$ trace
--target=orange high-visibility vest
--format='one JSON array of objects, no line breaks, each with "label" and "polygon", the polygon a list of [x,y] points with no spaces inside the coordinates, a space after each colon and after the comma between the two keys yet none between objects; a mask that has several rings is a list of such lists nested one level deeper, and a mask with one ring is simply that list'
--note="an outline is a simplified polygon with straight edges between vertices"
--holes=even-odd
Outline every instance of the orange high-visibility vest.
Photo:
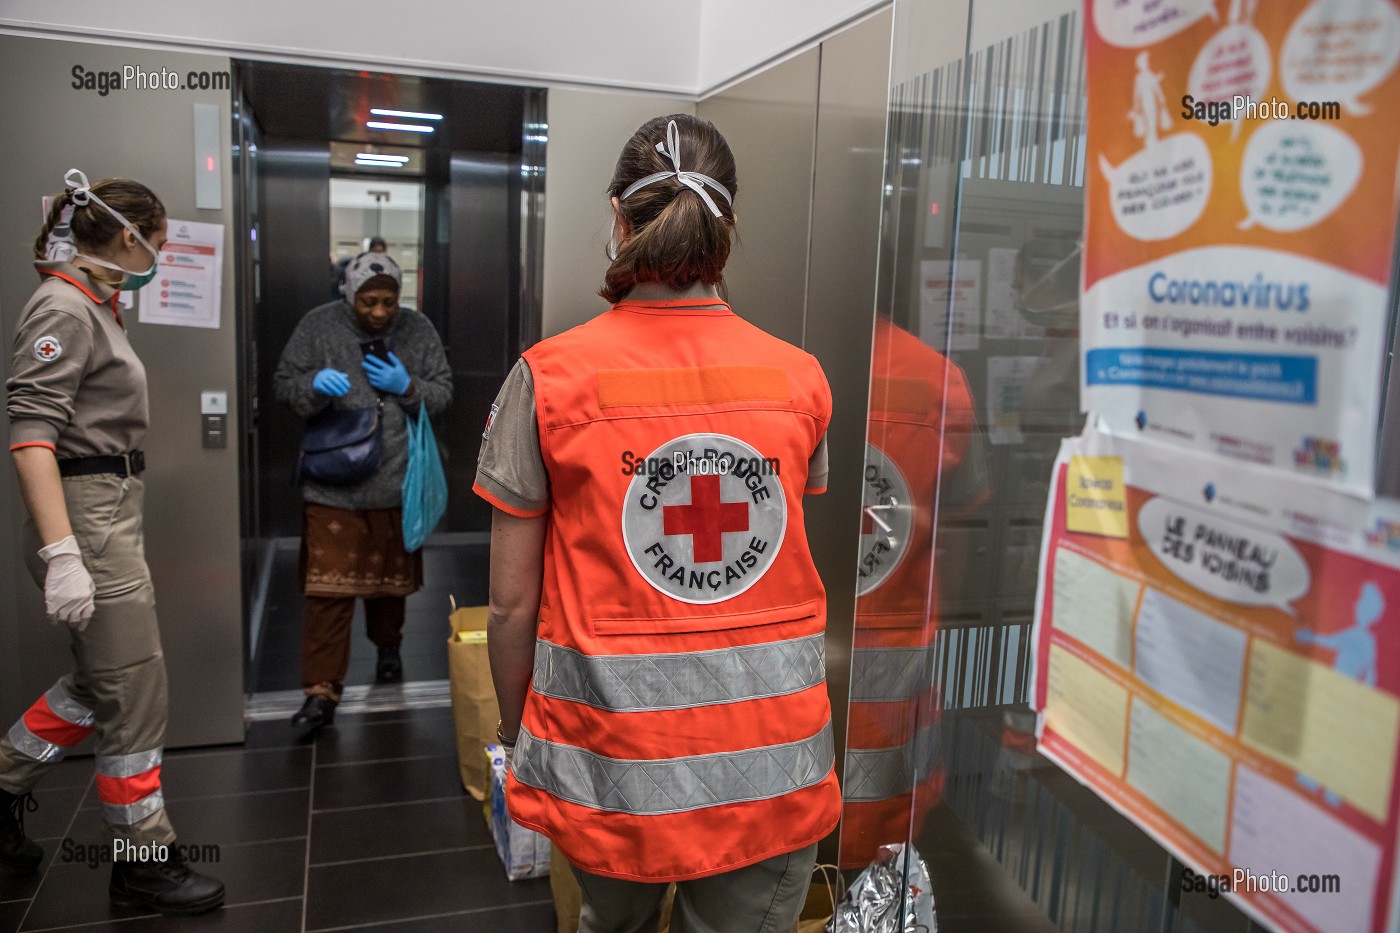
[{"label": "orange high-visibility vest", "polygon": [[882,316],[876,322],[872,359],[872,383],[851,679],[844,790],[845,805],[838,862],[841,868],[862,868],[874,860],[879,846],[917,839],[929,811],[940,802],[944,777],[938,743],[939,698],[932,661],[940,611],[935,561],[935,508],[941,478],[951,475],[968,454],[976,424],[973,399],[962,371],[946,357]]},{"label": "orange high-visibility vest", "polygon": [[840,810],[824,659],[825,593],[809,551],[802,512],[808,462],[828,426],[832,399],[816,359],[748,324],[717,299],[621,303],[592,321],[534,346],[524,355],[533,376],[540,444],[552,487],[535,666],[507,790],[514,819],[549,836],[573,864],[592,873],[653,883],[722,873],[815,843],[835,827]]}]

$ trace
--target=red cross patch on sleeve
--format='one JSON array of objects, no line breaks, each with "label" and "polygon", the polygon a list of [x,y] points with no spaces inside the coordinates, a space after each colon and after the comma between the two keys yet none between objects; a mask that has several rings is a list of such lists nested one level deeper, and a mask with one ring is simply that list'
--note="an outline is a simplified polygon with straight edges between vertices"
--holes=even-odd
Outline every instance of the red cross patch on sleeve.
[{"label": "red cross patch on sleeve", "polygon": [[33,345],[33,353],[36,360],[42,363],[54,362],[62,355],[63,349],[59,340],[51,335],[45,335],[38,338]]}]

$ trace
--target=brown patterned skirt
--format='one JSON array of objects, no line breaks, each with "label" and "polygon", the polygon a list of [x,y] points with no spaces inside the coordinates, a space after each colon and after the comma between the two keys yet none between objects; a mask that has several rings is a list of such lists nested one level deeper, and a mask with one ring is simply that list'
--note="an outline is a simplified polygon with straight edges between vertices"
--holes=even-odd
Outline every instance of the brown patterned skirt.
[{"label": "brown patterned skirt", "polygon": [[348,597],[406,596],[418,590],[422,583],[422,550],[410,554],[405,551],[402,534],[402,513],[400,508],[348,510],[307,502],[304,507],[301,559],[301,570],[305,596]]}]

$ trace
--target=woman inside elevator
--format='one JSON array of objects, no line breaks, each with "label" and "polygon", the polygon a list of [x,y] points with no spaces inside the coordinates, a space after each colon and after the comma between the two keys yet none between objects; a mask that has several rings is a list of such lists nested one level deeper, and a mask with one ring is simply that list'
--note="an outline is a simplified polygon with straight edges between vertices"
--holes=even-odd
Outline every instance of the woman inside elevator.
[{"label": "woman inside elevator", "polygon": [[277,397],[311,426],[333,418],[353,420],[352,412],[368,413],[378,434],[378,455],[332,475],[301,468],[304,504],[301,565],[305,602],[302,647],[302,679],[306,700],[291,722],[297,727],[314,729],[332,721],[350,661],[351,625],[356,598],[364,600],[368,634],[378,650],[376,681],[395,682],[404,677],[400,652],[406,597],[422,586],[422,553],[405,551],[402,528],[401,490],[408,458],[407,420],[424,408],[430,416],[445,410],[452,398],[451,376],[444,349],[432,324],[418,312],[399,306],[402,272],[386,253],[371,251],[356,256],[346,267],[341,299],[318,307],[303,316],[284,350],[274,378]]},{"label": "woman inside elevator", "polygon": [[70,170],[34,246],[40,283],[19,316],[7,389],[10,448],[28,515],[25,552],[31,573],[43,590],[47,617],[67,627],[75,666],[29,708],[0,741],[0,868],[21,872],[37,870],[43,849],[23,835],[23,814],[34,806],[30,791],[72,746],[95,734],[96,791],[112,844],[113,867],[108,894],[116,905],[187,915],[217,908],[224,900],[223,884],[184,866],[165,810],[160,777],[167,708],[167,684],[150,574],[144,559],[142,513],[148,402],[145,372],[128,339],[117,294],[141,288],[154,277],[167,226],[164,206],[147,186],[131,180],[109,179],[90,186],[82,172]]},{"label": "woman inside elevator", "polygon": [[475,489],[493,505],[488,646],[501,715],[497,740],[510,751],[509,805],[514,819],[549,836],[573,867],[582,891],[581,933],[655,930],[668,882],[677,882],[672,930],[791,931],[811,879],[818,843],[837,824],[840,808],[824,662],[825,596],[804,531],[803,496],[824,491],[831,393],[816,358],[744,321],[718,293],[735,226],[736,166],[728,143],[711,123],[679,113],[647,122],[625,143],[608,188],[615,234],[601,294],[613,307],[592,321],[530,347],[508,377],[486,428]]}]

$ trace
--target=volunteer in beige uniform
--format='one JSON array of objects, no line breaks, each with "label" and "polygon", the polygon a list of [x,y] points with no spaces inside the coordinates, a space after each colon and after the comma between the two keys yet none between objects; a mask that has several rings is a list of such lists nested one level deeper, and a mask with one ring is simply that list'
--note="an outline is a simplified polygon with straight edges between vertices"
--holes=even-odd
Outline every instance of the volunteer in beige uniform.
[{"label": "volunteer in beige uniform", "polygon": [[154,276],[158,248],[165,242],[165,210],[153,192],[135,181],[108,180],[89,187],[82,173],[72,170],[35,245],[40,284],[19,317],[7,390],[11,450],[29,516],[25,526],[29,569],[43,590],[48,619],[68,625],[75,668],[39,698],[0,740],[0,866],[15,872],[33,871],[42,860],[42,849],[23,835],[22,817],[32,789],[68,749],[95,733],[96,788],[112,841],[113,869],[109,892],[115,904],[178,914],[197,913],[222,904],[223,884],[184,867],[164,805],[159,776],[167,711],[167,686],[150,575],[144,560],[142,518],[144,456],[140,450],[148,422],[146,371],[128,343],[116,291],[138,289]]}]

